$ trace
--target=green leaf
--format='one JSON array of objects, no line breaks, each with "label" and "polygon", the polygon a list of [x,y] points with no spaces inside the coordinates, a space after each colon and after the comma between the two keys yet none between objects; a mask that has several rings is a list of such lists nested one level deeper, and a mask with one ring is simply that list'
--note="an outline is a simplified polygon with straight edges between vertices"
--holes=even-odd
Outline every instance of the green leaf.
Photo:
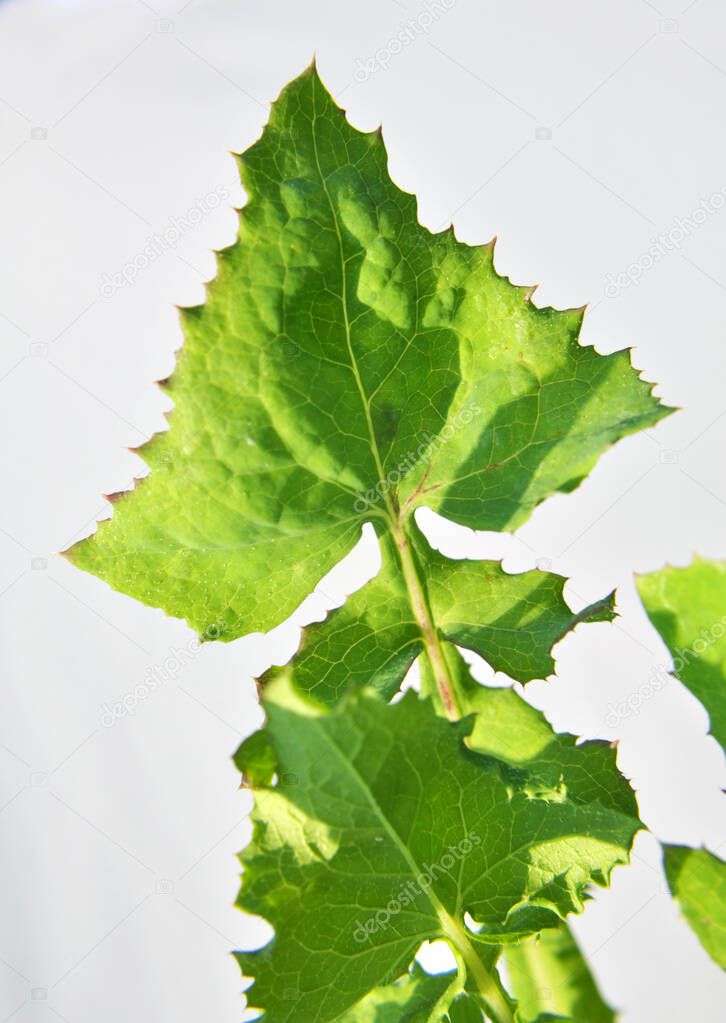
[{"label": "green leaf", "polygon": [[538,1015],[536,1019],[526,1018],[519,1013],[516,1013],[516,1023],[582,1023],[582,1021],[577,1021],[573,1020],[569,1017],[565,1017],[548,1013]]},{"label": "green leaf", "polygon": [[528,788],[554,800],[561,797],[585,805],[598,804],[637,819],[638,809],[634,792],[617,768],[615,746],[600,740],[581,742],[567,733],[555,733],[543,714],[529,705],[511,689],[474,686],[467,689],[467,711],[475,713],[473,727],[467,743],[474,750],[494,757],[526,772]]},{"label": "green leaf", "polygon": [[[113,518],[69,552],[73,561],[119,590],[185,619],[202,634],[227,640],[275,625],[290,614],[318,581],[354,544],[365,520],[394,537],[397,550],[417,531],[411,514],[423,504],[476,529],[514,529],[550,494],[575,488],[610,443],[660,420],[667,412],[632,368],[626,351],[603,356],[577,342],[584,311],[538,308],[530,301],[532,289],[516,287],[494,270],[493,245],[468,247],[447,231],[433,235],[417,222],[416,199],[391,183],[381,133],[361,133],[350,125],[311,68],[283,90],[260,140],[239,159],[247,198],[237,243],[219,254],[218,272],[203,306],[182,311],[184,341],[176,371],[164,386],[175,403],[170,429],[140,449],[152,472],[130,493],[116,496]],[[406,579],[410,603],[421,626],[422,600],[401,552],[397,572]],[[450,621],[451,630],[472,623]]]},{"label": "green leaf", "polygon": [[568,1017],[563,1017],[559,1015],[554,1015],[549,1013],[545,1013],[537,1016],[534,1020],[525,1018],[518,1013],[516,1017],[516,1023],[579,1023],[575,1021]]},{"label": "green leaf", "polygon": [[681,846],[669,845],[664,847],[664,862],[667,879],[673,896],[678,902],[682,912],[706,951],[717,964],[726,970],[726,863],[705,849],[693,849]]},{"label": "green leaf", "polygon": [[234,756],[234,762],[242,777],[242,786],[265,786],[271,783],[277,767],[275,752],[270,742],[269,735],[264,728],[251,734],[241,743]]},{"label": "green leaf", "polygon": [[[512,929],[521,934],[529,913],[534,928],[581,909],[590,883],[605,885],[614,866],[625,862],[639,822],[629,814],[598,803],[584,805],[559,792],[556,801],[529,790],[526,772],[468,749],[463,742],[474,720],[450,724],[434,713],[433,704],[410,692],[391,707],[370,690],[359,690],[331,711],[297,692],[283,673],[264,690],[269,736],[277,758],[278,785],[255,790],[254,840],[241,856],[245,869],[239,905],[267,919],[275,929],[274,941],[260,952],[239,954],[243,970],[255,977],[250,1003],[265,1010],[267,1023],[279,1023],[294,1017],[315,1023],[336,1019],[374,988],[393,981],[408,969],[422,940],[443,938],[449,942],[465,974],[467,988],[485,1005],[495,1005],[494,1019],[510,1021],[515,1017],[492,969],[499,950],[485,942]],[[465,925],[464,914],[468,912],[481,930],[476,934]],[[293,1005],[283,992],[296,991]]]},{"label": "green leaf", "polygon": [[[412,970],[396,982],[375,989],[352,1008],[339,1017],[339,1023],[438,1023],[445,1018],[461,988],[459,971],[435,975],[428,974],[415,962]],[[477,1023],[482,1023],[481,1010],[477,1009]]]},{"label": "green leaf", "polygon": [[449,1011],[449,1023],[482,1023],[482,1010],[476,1002],[470,995],[463,993],[453,1002]]},{"label": "green leaf", "polygon": [[726,753],[726,612],[726,563],[697,559],[687,568],[669,568],[637,578],[637,586],[647,613],[668,647],[673,657],[675,674],[701,702],[708,711],[712,733]]},{"label": "green leaf", "polygon": [[[572,612],[563,598],[564,577],[539,571],[511,574],[504,571],[498,561],[449,560],[414,535],[410,551],[418,578],[425,581],[431,618],[439,642],[450,641],[481,655],[494,668],[521,682],[547,677],[554,671],[553,646],[580,623],[608,621],[614,617],[613,594],[578,613]],[[376,577],[350,597],[323,622],[307,627],[293,664],[295,684],[323,703],[334,704],[352,686],[371,685],[389,700],[397,691],[411,665],[425,648],[425,638],[411,604],[411,599],[391,538],[381,537],[381,568]],[[273,668],[261,681],[266,684],[279,670]]]},{"label": "green leaf", "polygon": [[602,998],[584,957],[567,924],[561,923],[558,927],[544,931],[539,935],[530,938],[520,944],[506,948],[505,956],[512,991],[518,1002],[518,1010],[524,1023],[537,1020],[566,1018],[579,1023],[615,1023],[615,1014]]},{"label": "green leaf", "polygon": [[[638,590],[648,615],[665,642],[673,658],[673,672],[703,704],[709,715],[712,734],[726,753],[726,571],[726,563],[697,559],[687,568],[669,568],[637,578]],[[667,844],[664,848],[664,864],[669,886],[684,915],[706,950],[721,967],[726,969],[726,863],[706,850]]]}]

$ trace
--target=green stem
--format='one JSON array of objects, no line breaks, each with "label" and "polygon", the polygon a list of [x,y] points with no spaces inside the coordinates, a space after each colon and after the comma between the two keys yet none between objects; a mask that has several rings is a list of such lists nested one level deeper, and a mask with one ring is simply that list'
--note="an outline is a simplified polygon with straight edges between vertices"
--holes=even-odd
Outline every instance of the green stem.
[{"label": "green stem", "polygon": [[480,958],[476,948],[469,939],[465,930],[456,920],[444,911],[439,913],[445,935],[458,951],[465,966],[467,977],[476,987],[475,996],[489,1019],[494,1023],[515,1023],[515,1019],[508,1000],[504,994],[496,976],[492,971]]},{"label": "green stem", "polygon": [[[434,623],[426,592],[410,541],[396,513],[389,515],[389,523],[397,549],[412,610],[420,629],[426,653],[445,714],[452,721],[458,720],[463,714],[464,702],[444,653],[438,631]],[[444,935],[461,957],[471,984],[475,986],[479,1003],[493,1023],[515,1023],[514,1015],[495,973],[482,961],[474,944],[470,941],[465,928],[439,904],[437,908]]]},{"label": "green stem", "polygon": [[446,716],[451,720],[457,720],[462,716],[463,706],[457,686],[445,658],[438,632],[433,622],[430,609],[409,540],[398,518],[392,515],[389,520],[401,564],[413,613],[420,629],[425,651],[429,661]]}]

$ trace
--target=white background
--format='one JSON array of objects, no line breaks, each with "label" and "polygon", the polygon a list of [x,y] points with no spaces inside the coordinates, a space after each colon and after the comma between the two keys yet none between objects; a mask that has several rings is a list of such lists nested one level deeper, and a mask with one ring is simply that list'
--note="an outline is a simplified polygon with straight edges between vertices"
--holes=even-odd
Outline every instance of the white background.
[{"label": "white background", "polygon": [[[169,374],[180,336],[174,304],[197,304],[216,267],[211,250],[232,243],[241,195],[229,150],[245,149],[260,133],[272,97],[317,54],[322,76],[355,125],[369,130],[382,121],[394,180],[419,196],[421,221],[437,229],[453,219],[460,238],[478,243],[498,234],[496,265],[519,283],[543,282],[536,301],[563,307],[590,303],[583,340],[604,352],[635,344],[635,364],[681,412],[648,433],[617,445],[578,492],[544,504],[517,536],[481,536],[422,517],[433,538],[450,554],[505,557],[506,567],[522,571],[543,558],[572,579],[568,593],[575,607],[620,585],[620,623],[581,628],[561,645],[557,680],[528,686],[527,694],[561,729],[620,740],[619,764],[638,789],[644,819],[660,838],[717,848],[726,842],[723,761],[697,703],[675,681],[622,721],[610,709],[639,690],[668,657],[634,597],[631,573],[687,562],[693,552],[726,557],[723,441],[725,436],[726,210],[709,216],[676,249],[615,296],[605,285],[648,251],[651,240],[726,185],[726,10],[713,0],[610,0],[606,3],[458,0],[410,45],[362,82],[355,65],[388,47],[403,22],[425,10],[416,0],[252,3],[242,0],[121,0],[69,3],[7,0],[0,2],[0,474],[0,595],[3,714],[0,723],[0,1021],[236,1021],[240,1015],[240,978],[228,949],[261,942],[268,931],[232,909],[248,805],[228,756],[260,719],[251,676],[290,655],[298,639],[294,625],[228,645],[209,645],[176,673],[169,662],[194,639],[187,627],[110,590],[53,555],[109,511],[99,494],[126,488],[144,466],[128,449],[163,427],[167,402],[152,382]],[[666,898],[654,839],[641,837],[633,862],[575,923],[594,970],[627,1023],[715,1020],[723,1011],[726,983]],[[147,242],[220,185],[231,198],[185,234],[182,241],[109,298],[100,293],[101,281],[134,261]],[[375,555],[365,546],[349,570],[338,570],[295,621],[318,615],[375,569]],[[103,728],[101,710],[134,689],[154,665],[171,676],[129,716]]]}]

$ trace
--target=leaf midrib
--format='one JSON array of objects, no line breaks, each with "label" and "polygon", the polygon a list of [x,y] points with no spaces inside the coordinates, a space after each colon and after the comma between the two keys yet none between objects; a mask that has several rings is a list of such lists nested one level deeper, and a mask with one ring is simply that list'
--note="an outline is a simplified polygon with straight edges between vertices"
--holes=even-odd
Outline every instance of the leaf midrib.
[{"label": "leaf midrib", "polygon": [[[350,366],[357,388],[366,422],[371,449],[374,460],[379,482],[384,480],[383,466],[370,413],[370,408],[353,347],[347,304],[348,289],[347,284],[347,268],[342,234],[336,209],[320,162],[316,129],[318,119],[316,99],[316,87],[314,82],[312,91],[313,109],[311,132],[315,161],[322,187],[330,209],[338,244],[341,274],[341,307],[343,318],[346,344],[350,362]],[[395,511],[386,492],[385,501],[390,518],[395,518]]]},{"label": "leaf midrib", "polygon": [[[415,858],[386,815],[382,807],[371,790],[370,786],[336,742],[328,730],[324,728],[322,720],[317,717],[313,719],[317,730],[324,738],[335,753],[338,760],[342,762],[347,772],[358,786],[369,805],[402,856],[411,872],[414,879],[420,875],[422,871]],[[442,904],[429,889],[425,894],[440,923],[442,914],[447,912]]]},{"label": "leaf midrib", "polygon": [[[418,624],[426,650],[448,713],[449,705],[456,705],[451,694],[456,687],[439,649],[438,634],[434,622],[427,589],[419,580],[417,584],[420,593],[413,593],[403,561],[402,534],[406,548],[409,544],[401,518],[388,490],[384,495],[389,529],[396,542],[411,609]],[[311,135],[315,161],[321,184],[330,209],[338,244],[341,274],[341,305],[346,343],[352,372],[359,395],[368,430],[370,446],[379,482],[385,479],[382,461],[370,412],[370,405],[363,383],[353,347],[347,303],[348,290],[347,273],[347,263],[338,216],[320,161],[316,131],[317,120],[316,86],[313,82],[312,94],[313,112]],[[442,664],[445,678],[440,678]],[[422,605],[419,612],[416,607]]]},{"label": "leaf midrib", "polygon": [[[475,947],[468,939],[463,924],[452,916],[429,888],[425,893],[438,921],[441,936],[453,944],[457,951],[461,954],[472,977],[481,993],[496,993],[496,985],[487,969],[481,961]],[[331,734],[324,728],[322,719],[316,716],[313,720],[316,730],[327,743],[357,785],[371,808],[413,874],[414,879],[423,872],[406,844],[401,838],[371,790],[369,785],[335,741]]]}]

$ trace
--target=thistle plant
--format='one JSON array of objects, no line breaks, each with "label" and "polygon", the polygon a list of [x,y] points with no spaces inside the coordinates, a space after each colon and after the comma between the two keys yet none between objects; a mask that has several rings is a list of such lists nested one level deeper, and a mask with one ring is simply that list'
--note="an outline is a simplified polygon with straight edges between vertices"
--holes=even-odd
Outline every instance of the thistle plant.
[{"label": "thistle plant", "polygon": [[[357,132],[328,94],[313,66],[284,89],[258,142],[238,158],[247,196],[236,243],[222,251],[203,306],[181,310],[184,339],[176,370],[163,386],[175,403],[169,429],[139,449],[151,474],[114,501],[114,516],[68,553],[73,562],[121,591],[185,620],[205,638],[227,642],[284,621],[372,523],[380,549],[380,572],[324,621],[305,629],[297,656],[259,679],[266,724],[242,744],[234,760],[254,794],[254,835],[244,853],[240,907],[271,922],[276,936],[263,950],[236,953],[251,986],[247,1001],[270,1023],[380,1023],[609,1021],[613,1018],[566,923],[628,857],[641,823],[634,794],[609,744],[560,734],[512,688],[490,688],[475,681],[461,650],[472,651],[512,680],[523,684],[553,674],[552,648],[575,627],[614,618],[613,593],[575,613],[563,598],[564,578],[543,570],[510,574],[496,561],[451,560],[431,547],[417,524],[416,509],[427,507],[456,523],[479,530],[514,530],[550,495],[575,489],[609,445],[669,415],[623,350],[604,357],[578,341],[585,310],[543,308],[494,269],[494,245],[468,246],[449,230],[432,235],[417,220],[416,199],[391,183],[381,132]],[[638,582],[646,608],[671,648],[686,648],[723,607],[726,569],[700,561],[689,570],[667,570]],[[726,966],[726,867],[710,852],[668,846],[664,860],[671,889],[708,952]],[[678,676],[707,705],[718,741],[726,736],[723,627],[704,653],[684,664]],[[446,941],[457,964],[448,974],[428,975],[415,959],[423,941]],[[414,664],[421,686],[398,695]]]}]

